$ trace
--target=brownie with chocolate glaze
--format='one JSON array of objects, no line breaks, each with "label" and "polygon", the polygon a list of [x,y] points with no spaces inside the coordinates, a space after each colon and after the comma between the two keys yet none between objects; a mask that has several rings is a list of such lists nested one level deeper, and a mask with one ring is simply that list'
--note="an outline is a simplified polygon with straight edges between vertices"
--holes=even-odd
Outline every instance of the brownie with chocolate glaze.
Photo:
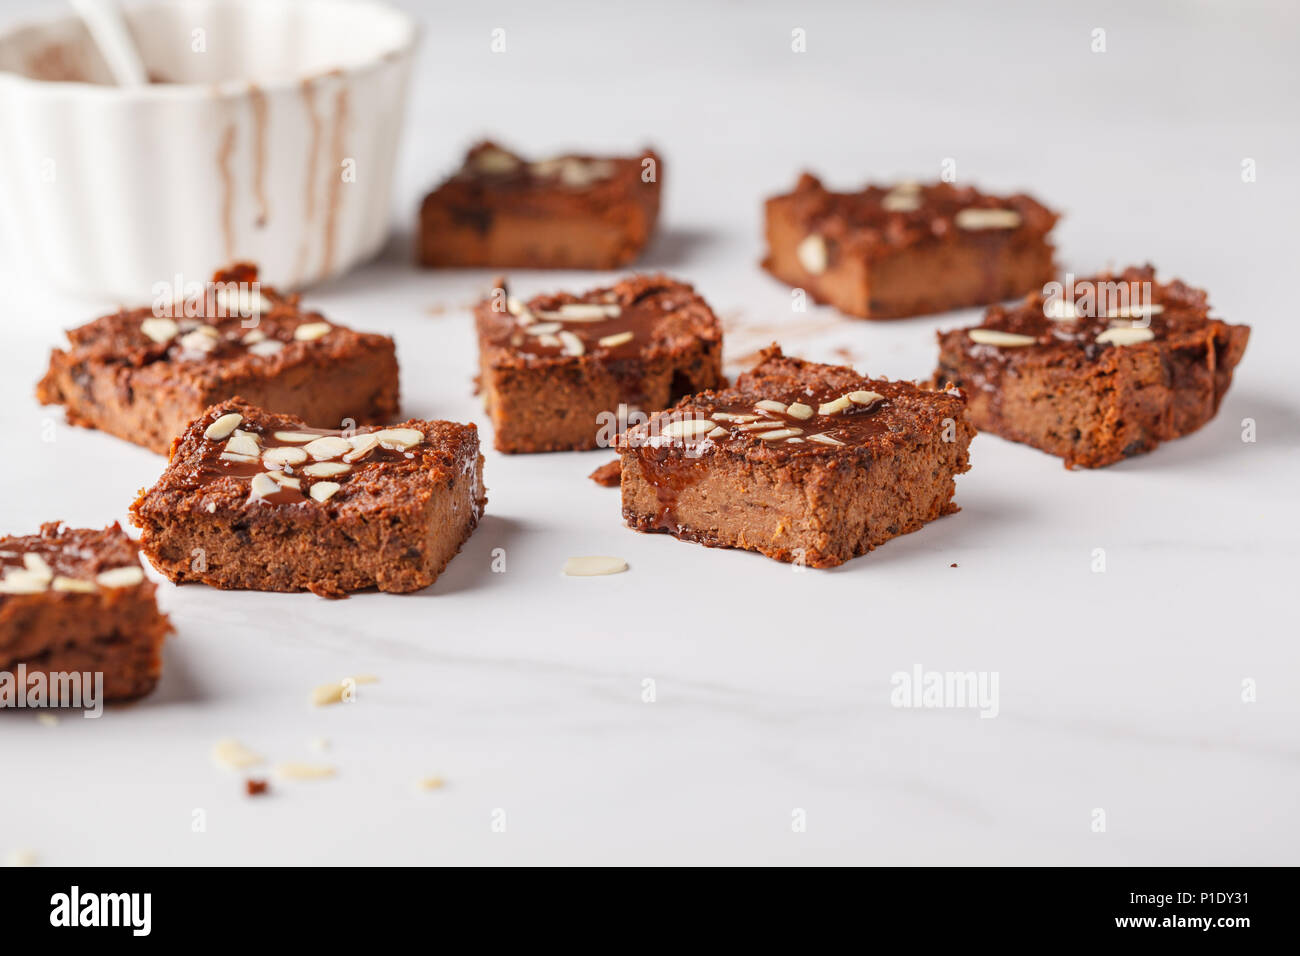
[{"label": "brownie with chocolate glaze", "polygon": [[1158,443],[1195,432],[1216,414],[1246,348],[1250,327],[1228,324],[1211,316],[1207,294],[1180,281],[1158,282],[1155,268],[1149,265],[1060,284],[1033,294],[1014,306],[993,306],[978,326],[939,333],[940,354],[934,381],[952,381],[968,392],[971,421],[981,430],[1033,446],[1064,459],[1066,467],[1102,467],[1154,449]]},{"label": "brownie with chocolate glaze", "polygon": [[[102,700],[125,700],[139,697],[154,689],[161,672],[161,647],[170,628],[169,620],[157,607],[154,584],[145,577],[136,546],[116,524],[102,530],[62,528],[59,521],[43,524],[38,535],[0,537],[0,672],[16,677],[20,665],[28,680],[40,673],[49,687],[57,675],[102,674]],[[82,702],[85,707],[88,688],[82,680]]]},{"label": "brownie with chocolate glaze", "polygon": [[349,419],[357,423],[382,423],[394,420],[399,413],[398,370],[393,340],[386,336],[353,331],[301,306],[298,295],[283,294],[258,282],[255,266],[242,263],[217,273],[200,294],[108,315],[68,332],[69,349],[53,349],[47,373],[36,388],[40,403],[63,405],[70,423],[99,429],[160,453],[207,407],[239,393],[252,402],[325,426],[340,426]]},{"label": "brownie with chocolate glaze", "polygon": [[200,582],[222,588],[280,591],[308,590],[329,598],[372,586],[387,592],[408,592],[430,586],[476,528],[486,502],[476,426],[442,421],[408,421],[396,426],[342,431],[307,427],[300,418],[267,412],[236,398],[207,409],[173,445],[168,465],[156,485],[141,494],[130,510],[133,523],[142,530],[142,549],[156,568],[175,583]]},{"label": "brownie with chocolate glaze", "polygon": [[622,513],[629,526],[639,531],[665,533],[709,546],[748,549],[781,561],[820,567],[835,566],[955,510],[955,476],[969,470],[968,445],[976,430],[966,421],[964,397],[958,389],[931,390],[906,382],[867,378],[849,367],[816,364],[787,356],[775,345],[763,352],[760,362],[731,388],[690,396],[620,436]]},{"label": "brownie with chocolate glaze", "polygon": [[1023,295],[1053,278],[1053,248],[1047,238],[1059,216],[1028,195],[997,196],[949,183],[870,185],[852,193],[827,190],[817,178],[805,172],[790,193],[774,197],[765,202],[767,253],[762,266],[775,277],[808,293],[817,302],[831,305],[849,315],[871,319],[900,318],[995,302]]},{"label": "brownie with chocolate glaze", "polygon": [[525,301],[509,296],[504,279],[475,309],[480,355],[479,385],[494,426],[495,448],[508,452],[538,452],[589,449],[610,445],[614,435],[637,417],[666,407],[683,395],[723,385],[721,324],[708,304],[691,286],[660,275],[633,277],[580,294],[552,293]]},{"label": "brownie with chocolate glaze", "polygon": [[631,157],[604,157],[570,154],[532,162],[489,141],[472,147],[458,171],[425,198],[420,209],[416,256],[422,266],[439,267],[613,269],[627,265],[637,259],[653,234],[659,211],[662,169],[660,157],[650,149]]}]

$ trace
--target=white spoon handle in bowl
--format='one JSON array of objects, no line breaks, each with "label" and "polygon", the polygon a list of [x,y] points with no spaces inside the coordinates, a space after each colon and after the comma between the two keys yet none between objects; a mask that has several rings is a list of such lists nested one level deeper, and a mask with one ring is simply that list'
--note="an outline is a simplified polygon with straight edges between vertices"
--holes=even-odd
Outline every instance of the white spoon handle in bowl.
[{"label": "white spoon handle in bowl", "polygon": [[123,19],[121,10],[115,0],[71,0],[72,5],[84,22],[118,86],[142,86],[148,83],[147,74]]}]

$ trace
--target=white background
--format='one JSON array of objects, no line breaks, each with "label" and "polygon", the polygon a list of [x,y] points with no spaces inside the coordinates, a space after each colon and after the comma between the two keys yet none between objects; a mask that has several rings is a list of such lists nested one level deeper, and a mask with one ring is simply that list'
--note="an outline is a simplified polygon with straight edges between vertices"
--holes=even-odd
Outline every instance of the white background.
[{"label": "white background", "polygon": [[[1058,231],[1061,263],[1077,272],[1147,261],[1208,290],[1221,317],[1253,326],[1251,345],[1218,417],[1199,433],[1103,471],[1066,472],[1059,459],[986,435],[973,442],[973,470],[956,483],[960,512],[832,571],[799,572],[752,554],[712,550],[623,528],[616,493],[584,479],[608,453],[487,457],[488,513],[480,529],[432,589],[410,597],[362,593],[345,601],[160,585],[160,600],[176,624],[159,690],[138,704],[45,727],[30,713],[0,713],[0,852],[29,847],[43,863],[423,863],[1297,863],[1300,684],[1295,624],[1297,453],[1295,276],[1298,9],[1285,3],[660,4],[452,4],[420,7],[425,29],[394,200],[395,241],[380,261],[310,293],[307,301],[342,323],[396,335],[408,414],[485,422],[469,387],[476,357],[467,307],[489,276],[412,269],[408,239],[419,197],[484,133],[534,155],[565,147],[627,151],[651,142],[665,155],[666,215],[646,265],[692,280],[729,322],[729,367],[772,338],[808,358],[851,362],[868,374],[917,378],[934,367],[934,330],[974,321],[976,311],[879,325],[791,310],[788,290],[760,273],[761,201],[810,167],[845,188],[872,178],[937,178],[944,157],[956,159],[959,179],[992,189],[1025,188],[1066,215]],[[158,477],[161,458],[99,433],[70,428],[31,397],[60,329],[88,320],[113,303],[69,301],[19,275],[5,277],[0,364],[0,530],[28,533],[46,519],[93,527],[124,518],[134,492]],[[891,708],[890,676],[914,667],[998,672],[999,716]],[[276,760],[323,760],[338,768],[335,780],[279,783],[267,798],[244,797],[241,777],[211,764],[211,745],[227,735]],[[352,706],[310,707],[312,686],[362,671],[379,675]],[[559,567],[577,554],[619,554],[632,568],[616,578],[567,579]],[[516,274],[520,293],[589,285],[592,274]],[[506,28],[507,53],[489,53],[491,28]],[[414,781],[437,772],[446,789],[419,793]],[[3,21],[45,4],[0,4]],[[506,548],[507,573],[490,573],[492,549]],[[807,29],[807,53],[790,52],[794,27]],[[1245,157],[1257,161],[1258,182],[1241,182]],[[1089,51],[1096,27],[1106,29],[1106,53]],[[1243,680],[1257,681],[1258,702],[1242,702]],[[1242,443],[1245,418],[1257,422],[1258,442]],[[206,811],[206,832],[191,831],[195,808]]]}]

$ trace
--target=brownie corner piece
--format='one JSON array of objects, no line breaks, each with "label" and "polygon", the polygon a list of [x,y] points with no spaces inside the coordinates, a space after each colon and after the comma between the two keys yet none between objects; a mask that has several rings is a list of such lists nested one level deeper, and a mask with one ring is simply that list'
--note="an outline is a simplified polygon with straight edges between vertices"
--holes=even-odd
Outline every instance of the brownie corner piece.
[{"label": "brownie corner piece", "polygon": [[471,148],[459,170],[424,198],[420,208],[416,242],[418,263],[430,267],[479,267],[557,269],[616,269],[630,264],[638,258],[653,235],[659,212],[663,161],[649,148],[637,156],[607,157],[570,154],[532,162],[492,142],[482,142]]},{"label": "brownie corner piece", "polygon": [[175,583],[199,582],[222,588],[279,591],[308,591],[331,597],[370,587],[389,592],[411,592],[432,584],[476,528],[487,501],[476,425],[414,420],[386,428],[343,431],[308,427],[296,417],[267,412],[234,398],[209,409],[187,428],[157,484],[140,496],[131,509],[132,520],[142,531],[142,549],[157,569]]},{"label": "brownie corner piece", "polygon": [[611,444],[614,433],[639,414],[664,409],[682,396],[723,384],[721,324],[707,302],[690,285],[659,275],[638,275],[581,294],[553,293],[522,301],[509,296],[502,279],[493,294],[480,302],[475,311],[480,357],[479,386],[493,425],[495,447],[502,452],[520,453],[593,449]]},{"label": "brownie corner piece", "polygon": [[762,265],[772,276],[849,315],[870,319],[901,318],[990,303],[1020,296],[1051,280],[1055,272],[1049,234],[1059,216],[1028,195],[997,196],[943,182],[931,184],[901,183],[890,186],[869,185],[855,192],[828,191],[817,178],[805,172],[791,192],[769,198],[764,205],[767,252]]},{"label": "brownie corner piece", "polygon": [[1180,281],[1160,282],[1151,265],[1074,280],[1029,296],[1016,305],[990,307],[979,326],[939,332],[939,359],[934,381],[951,381],[969,393],[971,418],[976,427],[1063,458],[1066,467],[1100,468],[1149,451],[1160,443],[1195,432],[1215,416],[1247,346],[1250,328],[1212,318],[1207,294]]},{"label": "brownie corner piece", "polygon": [[[100,693],[104,701],[130,700],[153,690],[161,674],[161,648],[171,627],[168,617],[157,608],[156,585],[145,576],[136,544],[116,524],[102,530],[63,528],[59,522],[44,523],[37,535],[0,537],[0,673],[40,677],[47,689],[49,705],[78,706],[58,696],[60,689],[80,684],[81,706],[87,706],[86,693]],[[27,689],[13,676],[15,693],[27,693]],[[101,681],[96,690],[86,686],[86,681]]]},{"label": "brownie corner piece", "polygon": [[164,454],[186,425],[211,405],[237,394],[258,405],[272,407],[319,425],[338,425],[349,419],[363,423],[392,421],[399,413],[399,384],[395,346],[391,337],[352,330],[302,307],[299,297],[258,283],[256,266],[239,264],[218,272],[195,290],[176,290],[176,300],[107,315],[67,332],[69,347],[52,349],[49,365],[35,392],[42,405],[64,405],[68,422],[100,430]]},{"label": "brownie corner piece", "polygon": [[866,378],[849,367],[817,364],[787,357],[775,346],[730,389],[694,394],[619,437],[623,517],[633,530],[664,533],[710,546],[753,550],[776,560],[816,567],[833,567],[957,509],[953,501],[956,476],[969,470],[968,445],[976,432],[965,417],[965,399],[959,390],[932,390],[907,382]]}]

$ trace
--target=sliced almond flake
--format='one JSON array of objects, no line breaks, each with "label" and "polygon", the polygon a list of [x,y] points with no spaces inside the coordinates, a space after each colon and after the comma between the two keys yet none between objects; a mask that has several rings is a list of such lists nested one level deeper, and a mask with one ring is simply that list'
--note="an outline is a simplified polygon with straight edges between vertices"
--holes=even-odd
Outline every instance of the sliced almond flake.
[{"label": "sliced almond flake", "polygon": [[1032,336],[992,329],[975,328],[968,331],[969,337],[974,343],[999,347],[1023,347],[1036,344],[1037,339]]},{"label": "sliced almond flake", "polygon": [[787,409],[786,405],[778,401],[765,399],[755,403],[756,408],[762,410],[780,413],[785,413]]},{"label": "sliced almond flake", "polygon": [[0,581],[0,593],[11,594],[34,594],[46,591],[51,580],[24,570],[12,569]]},{"label": "sliced almond flake", "polygon": [[96,577],[96,581],[101,587],[110,588],[121,588],[139,585],[146,579],[142,568],[137,566],[125,566],[100,572]]},{"label": "sliced almond flake", "polygon": [[706,433],[706,437],[711,438],[719,438],[728,434],[728,431],[724,427],[718,426]]},{"label": "sliced almond flake", "polygon": [[842,396],[829,402],[821,403],[818,408],[818,414],[823,416],[837,414],[846,410],[852,405],[852,401],[846,396]]},{"label": "sliced almond flake", "polygon": [[547,334],[539,336],[538,341],[543,347],[554,348],[558,348],[562,346],[561,340],[555,334]]},{"label": "sliced almond flake", "polygon": [[736,426],[738,431],[744,432],[748,432],[771,429],[774,423],[770,418],[766,420],[759,420],[742,424]]},{"label": "sliced almond flake", "polygon": [[797,437],[790,437],[786,439],[786,443],[803,443],[804,439]]},{"label": "sliced almond flake", "polygon": [[212,759],[218,765],[229,770],[240,770],[263,763],[263,758],[245,747],[234,738],[223,738],[214,745],[212,752]]},{"label": "sliced almond flake", "polygon": [[332,330],[332,326],[326,322],[312,322],[299,325],[294,331],[293,336],[296,341],[313,341],[321,338],[326,335]]},{"label": "sliced almond flake", "polygon": [[959,211],[954,218],[955,225],[962,229],[972,231],[999,229],[1016,229],[1021,223],[1021,215],[1013,210],[1005,209],[967,208]]},{"label": "sliced almond flake", "polygon": [[1151,341],[1155,338],[1155,332],[1149,328],[1135,327],[1112,327],[1098,334],[1095,340],[1098,344],[1109,344],[1117,346],[1126,346]]},{"label": "sliced almond flake", "polygon": [[852,403],[867,406],[886,400],[884,396],[877,392],[864,390],[856,390],[848,393],[845,397],[849,399]]},{"label": "sliced almond flake", "polygon": [[821,433],[808,435],[808,440],[830,445],[844,445],[845,443],[827,434]]},{"label": "sliced almond flake", "polygon": [[179,326],[172,318],[151,317],[141,321],[140,331],[147,337],[156,343],[162,344],[171,340],[179,333]]},{"label": "sliced almond flake", "polygon": [[811,418],[815,411],[811,406],[804,403],[797,402],[789,405],[786,410],[787,414],[797,419],[804,420]]},{"label": "sliced almond flake", "polygon": [[351,451],[342,456],[343,462],[353,463],[362,459],[369,455],[375,448],[379,447],[379,439],[370,433],[353,436],[349,441],[352,447]]},{"label": "sliced almond flake", "polygon": [[756,421],[761,417],[757,415],[741,414],[721,412],[712,413],[712,418],[722,421],[739,422],[749,422]]},{"label": "sliced almond flake", "polygon": [[563,185],[575,188],[582,188],[609,177],[613,170],[612,164],[606,160],[584,160],[569,156],[560,166],[560,180]]},{"label": "sliced almond flake", "polygon": [[404,451],[421,443],[424,439],[424,433],[415,429],[407,428],[389,428],[370,433],[383,447],[401,451]]},{"label": "sliced almond flake", "polygon": [[564,574],[568,576],[601,576],[624,572],[628,570],[628,564],[624,559],[612,556],[580,556],[567,559],[562,569]]},{"label": "sliced almond flake", "polygon": [[87,593],[91,593],[97,590],[96,584],[92,581],[78,579],[60,575],[55,577],[51,584],[51,589],[55,591]]},{"label": "sliced almond flake", "polygon": [[220,460],[232,461],[244,463],[255,462],[260,459],[260,453],[253,455],[248,455],[223,451],[219,456]]},{"label": "sliced almond flake", "polygon": [[714,427],[715,423],[708,419],[683,419],[665,423],[659,431],[662,436],[672,438],[695,438],[705,434]]},{"label": "sliced almond flake", "polygon": [[525,330],[527,335],[536,336],[550,335],[560,331],[563,327],[561,323],[557,322],[542,322],[531,325]]},{"label": "sliced almond flake", "polygon": [[259,329],[252,329],[242,337],[241,342],[246,345],[252,345],[266,340],[266,334]]},{"label": "sliced almond flake", "polygon": [[267,449],[261,455],[262,461],[269,466],[276,465],[298,465],[308,460],[308,454],[302,447],[290,446]]},{"label": "sliced almond flake", "polygon": [[301,482],[298,478],[289,476],[280,472],[273,472],[268,474],[276,483],[283,487],[288,487],[297,490],[301,490]]},{"label": "sliced almond flake", "polygon": [[796,256],[803,267],[811,274],[820,275],[826,271],[828,264],[828,253],[825,241],[820,235],[812,234],[803,239],[796,248]]},{"label": "sliced almond flake", "polygon": [[584,354],[586,350],[583,342],[581,338],[571,331],[567,330],[563,330],[558,333],[558,337],[562,344],[566,354],[572,356],[580,356]]},{"label": "sliced almond flake", "polygon": [[301,468],[303,474],[310,477],[317,477],[322,478],[333,477],[351,472],[351,465],[340,462],[327,461],[314,463]]},{"label": "sliced almond flake", "polygon": [[219,343],[216,337],[206,333],[202,328],[182,335],[178,341],[183,350],[191,352],[205,353],[213,351]]},{"label": "sliced almond flake", "polygon": [[321,436],[314,434],[302,432],[288,431],[277,431],[273,434],[277,440],[292,444],[304,444],[315,440]]},{"label": "sliced almond flake", "polygon": [[25,553],[23,556],[23,563],[26,570],[31,574],[49,581],[54,577],[54,572],[50,566],[41,555],[34,553]]},{"label": "sliced almond flake", "polygon": [[327,706],[338,703],[343,702],[349,687],[344,680],[319,685],[312,690],[311,701],[314,706]]},{"label": "sliced almond flake", "polygon": [[285,347],[284,343],[278,340],[268,339],[267,340],[258,342],[252,345],[248,349],[249,353],[262,357],[269,357],[279,353]]},{"label": "sliced almond flake", "polygon": [[789,438],[801,434],[803,429],[795,427],[791,427],[761,432],[757,433],[755,437],[765,441],[774,441]]},{"label": "sliced almond flake", "polygon": [[920,208],[922,204],[922,198],[918,191],[904,190],[899,186],[882,197],[882,208],[891,212],[907,212],[914,211]]},{"label": "sliced almond flake", "polygon": [[330,498],[340,490],[342,486],[336,482],[324,481],[319,481],[312,484],[308,493],[313,500],[320,502],[324,502]]},{"label": "sliced almond flake", "polygon": [[228,413],[219,417],[206,428],[204,434],[205,438],[212,441],[223,441],[228,438],[242,421],[242,416],[237,413]]},{"label": "sliced almond flake", "polygon": [[567,303],[559,307],[554,313],[549,313],[565,321],[598,321],[609,318],[617,318],[621,313],[621,307],[617,305],[594,303]]},{"label": "sliced almond flake", "polygon": [[269,474],[264,473],[260,473],[252,477],[251,484],[251,496],[254,498],[263,498],[273,494],[279,490],[280,486]]},{"label": "sliced almond flake", "polygon": [[287,762],[276,765],[274,769],[275,774],[281,779],[300,780],[323,779],[335,776],[336,772],[335,768],[329,765],[300,762]]},{"label": "sliced almond flake", "polygon": [[326,461],[330,459],[337,458],[352,450],[352,445],[348,440],[337,436],[324,436],[314,440],[303,447],[304,451],[316,461]]},{"label": "sliced almond flake", "polygon": [[255,459],[261,456],[261,448],[256,438],[247,434],[242,435],[236,434],[229,439],[225,446],[225,454],[248,456]]},{"label": "sliced almond flake", "polygon": [[512,172],[521,166],[522,160],[501,148],[489,147],[476,153],[471,160],[472,168],[478,172],[488,174],[503,174]]},{"label": "sliced almond flake", "polygon": [[598,346],[606,348],[613,348],[632,341],[636,335],[631,331],[626,331],[605,336],[598,339]]}]

